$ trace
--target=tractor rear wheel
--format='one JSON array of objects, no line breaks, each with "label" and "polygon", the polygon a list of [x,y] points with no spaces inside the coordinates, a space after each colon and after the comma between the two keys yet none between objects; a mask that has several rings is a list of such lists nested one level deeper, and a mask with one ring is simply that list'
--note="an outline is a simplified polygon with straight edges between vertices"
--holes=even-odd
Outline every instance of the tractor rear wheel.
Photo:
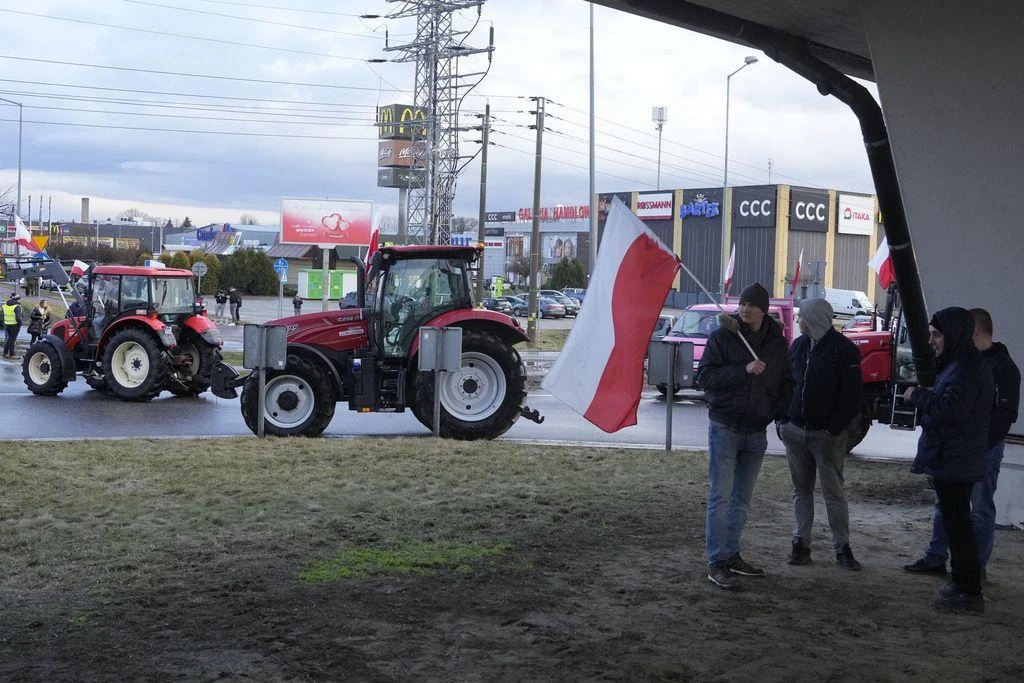
[{"label": "tractor rear wheel", "polygon": [[[458,371],[442,373],[441,396],[440,434],[444,437],[465,440],[492,439],[506,432],[520,416],[520,406],[525,398],[526,370],[516,349],[492,334],[479,330],[465,330],[463,334],[462,366]],[[420,372],[415,377],[412,410],[419,421],[430,429],[433,424],[434,375],[430,372]]]},{"label": "tractor rear wheel", "polygon": [[[285,371],[267,370],[265,382],[264,432],[271,435],[316,437],[325,430],[333,418],[336,404],[331,390],[323,373],[312,363],[294,354],[288,354]],[[258,373],[254,371],[244,383],[241,395],[241,408],[244,421],[253,433],[258,433],[259,393]]]},{"label": "tractor rear wheel", "polygon": [[182,341],[178,346],[179,353],[190,358],[189,365],[177,370],[169,383],[167,388],[174,394],[178,396],[195,396],[204,392],[210,387],[210,379],[213,366],[222,359],[218,348],[196,338],[192,338]]},{"label": "tractor rear wheel", "polygon": [[161,344],[151,332],[132,327],[124,329],[114,334],[107,344],[103,358],[103,368],[108,389],[116,396],[124,401],[141,402],[148,401],[157,396],[163,389],[169,370],[169,362]]},{"label": "tractor rear wheel", "polygon": [[22,375],[27,388],[36,395],[52,396],[60,393],[68,386],[68,381],[63,379],[63,368],[59,353],[49,342],[37,342],[26,352],[22,365]]}]

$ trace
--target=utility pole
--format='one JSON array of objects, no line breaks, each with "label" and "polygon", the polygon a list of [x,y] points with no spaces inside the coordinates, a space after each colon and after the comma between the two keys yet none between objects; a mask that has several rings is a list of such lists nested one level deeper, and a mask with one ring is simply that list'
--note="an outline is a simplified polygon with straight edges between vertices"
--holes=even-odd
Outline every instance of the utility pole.
[{"label": "utility pole", "polygon": [[536,104],[536,124],[531,127],[536,129],[535,173],[532,218],[529,303],[528,333],[531,343],[535,348],[539,346],[538,313],[538,301],[540,262],[540,204],[543,136],[545,109],[545,97],[530,97]]},{"label": "utility pole", "polygon": [[662,133],[664,124],[667,122],[667,107],[663,106],[656,106],[652,108],[652,120],[655,124],[656,130],[658,134],[657,163],[657,170],[656,189],[660,190],[660,173],[661,163]]},{"label": "utility pole", "polygon": [[[481,167],[480,176],[480,193],[478,227],[478,240],[480,244],[485,244],[486,200],[487,165],[489,138],[490,114],[490,105],[486,102],[481,129],[482,133]],[[477,279],[476,294],[477,292],[476,302],[478,306],[482,306],[484,297],[484,269],[485,261],[484,254],[486,250],[481,253]]]},{"label": "utility pole", "polygon": [[767,184],[771,186],[771,178],[773,167],[773,161],[772,157],[768,157],[768,165],[767,169],[768,173]]},{"label": "utility pole", "polygon": [[590,238],[587,280],[589,284],[596,264],[598,244],[598,232],[597,228],[598,212],[598,205],[595,187],[595,123],[594,42],[594,10],[593,3],[590,3],[589,12],[589,101],[589,203],[590,207],[589,226],[589,234]]}]

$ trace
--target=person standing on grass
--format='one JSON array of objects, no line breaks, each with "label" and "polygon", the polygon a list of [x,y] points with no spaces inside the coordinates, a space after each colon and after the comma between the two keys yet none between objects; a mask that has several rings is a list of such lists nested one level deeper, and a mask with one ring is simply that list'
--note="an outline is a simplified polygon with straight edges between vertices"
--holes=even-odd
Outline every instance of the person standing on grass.
[{"label": "person standing on grass", "polygon": [[[1004,450],[1004,439],[1018,416],[1021,376],[1005,345],[993,341],[993,325],[991,315],[984,308],[975,308],[970,311],[974,318],[974,344],[988,363],[995,385],[995,396],[989,426],[983,478],[973,485],[971,493],[971,525],[978,547],[982,582],[987,580],[987,566],[994,544],[996,517],[994,498]],[[913,563],[904,566],[905,571],[916,574],[945,574],[948,546],[941,509],[936,504],[931,540],[922,557]]]},{"label": "person standing on grass", "polygon": [[795,521],[788,564],[803,565],[812,563],[810,549],[814,517],[814,487],[816,478],[820,481],[838,564],[845,569],[860,570],[862,565],[854,558],[849,545],[849,511],[844,489],[844,464],[847,453],[847,432],[851,423],[860,412],[863,395],[860,354],[856,345],[833,328],[833,308],[824,298],[813,298],[802,301],[799,325],[802,336],[795,340],[790,351],[795,387],[785,420],[780,425],[779,432],[785,447],[794,489],[793,498]]},{"label": "person standing on grass", "polygon": [[295,315],[300,315],[303,303],[303,299],[302,299],[297,292],[292,301]]},{"label": "person standing on grass", "polygon": [[937,497],[951,556],[952,582],[938,590],[932,604],[936,609],[955,612],[984,613],[978,545],[971,525],[971,497],[974,484],[983,478],[990,422],[995,392],[992,371],[973,341],[974,317],[965,308],[951,307],[939,311],[931,318],[929,342],[938,357],[938,374],[933,388],[909,387],[902,397],[918,409],[922,428],[916,457],[910,471],[931,477]]},{"label": "person standing on grass", "polygon": [[16,340],[21,328],[23,320],[23,313],[20,301],[21,297],[15,291],[2,307],[3,319],[6,335],[3,355],[4,359],[13,360],[17,360],[16,349]]},{"label": "person standing on grass", "polygon": [[706,522],[706,545],[709,581],[724,589],[739,589],[733,575],[763,577],[766,571],[747,562],[740,556],[740,538],[746,521],[751,497],[767,446],[766,427],[774,420],[784,418],[791,399],[793,381],[787,345],[781,325],[768,315],[770,299],[767,290],[757,282],[741,291],[738,314],[709,336],[697,373],[697,383],[705,392],[710,417],[709,434],[709,489]]}]

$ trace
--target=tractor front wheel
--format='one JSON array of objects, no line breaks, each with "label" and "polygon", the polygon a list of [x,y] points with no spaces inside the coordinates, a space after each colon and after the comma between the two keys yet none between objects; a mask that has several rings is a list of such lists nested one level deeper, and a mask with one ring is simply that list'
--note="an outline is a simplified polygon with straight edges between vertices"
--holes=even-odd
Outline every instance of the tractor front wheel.
[{"label": "tractor front wheel", "polygon": [[[492,439],[506,432],[520,416],[520,406],[525,398],[526,370],[515,348],[493,335],[480,330],[465,330],[463,334],[462,366],[458,371],[442,373],[440,392],[441,413],[440,420],[440,434],[444,437],[465,440]],[[413,413],[423,425],[432,428],[433,410],[434,375],[430,372],[420,372],[415,377]]]},{"label": "tractor front wheel", "polygon": [[161,344],[153,333],[137,328],[127,328],[114,334],[108,343],[103,358],[103,367],[108,389],[116,396],[124,401],[141,402],[148,401],[157,396],[163,389],[169,370],[169,362]]},{"label": "tractor front wheel", "polygon": [[[319,371],[312,363],[296,355],[288,354],[285,371],[267,370],[265,379],[264,424],[264,433],[279,436],[299,436],[314,437],[319,435],[327,428],[334,416],[335,402],[324,373]],[[244,421],[253,433],[258,433],[259,407],[259,390],[258,371],[254,371],[244,383],[241,395],[241,408]]]},{"label": "tractor front wheel", "polygon": [[26,352],[22,366],[22,375],[27,388],[36,395],[50,396],[59,394],[67,387],[68,381],[63,379],[63,368],[59,353],[49,342],[37,342]]},{"label": "tractor front wheel", "polygon": [[184,341],[178,345],[178,352],[188,357],[190,361],[188,365],[176,370],[172,381],[168,383],[168,389],[174,394],[180,396],[196,396],[209,389],[212,369],[215,364],[220,361],[221,355],[218,348],[196,338],[192,338]]}]

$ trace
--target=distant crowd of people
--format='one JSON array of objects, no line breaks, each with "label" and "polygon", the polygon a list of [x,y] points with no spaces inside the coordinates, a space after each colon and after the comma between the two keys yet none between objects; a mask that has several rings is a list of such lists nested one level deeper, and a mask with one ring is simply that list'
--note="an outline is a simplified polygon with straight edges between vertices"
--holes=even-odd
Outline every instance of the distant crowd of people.
[{"label": "distant crowd of people", "polygon": [[[226,289],[219,289],[215,294],[215,306],[214,319],[219,322],[224,322],[228,325],[236,325],[240,324],[240,310],[242,303],[242,297],[240,292],[235,287],[231,286]],[[228,306],[228,316],[225,318],[225,307]]]},{"label": "distant crowd of people", "polygon": [[[709,411],[709,490],[706,517],[706,548],[709,580],[722,589],[738,590],[737,576],[764,577],[767,571],[740,556],[740,541],[767,443],[766,429],[774,420],[786,450],[793,488],[794,521],[788,564],[811,564],[815,479],[820,484],[838,566],[854,572],[862,568],[852,551],[843,472],[851,423],[859,415],[864,396],[858,347],[833,327],[833,307],[823,299],[805,299],[801,304],[800,335],[788,349],[781,325],[768,315],[770,294],[757,282],[742,290],[735,325],[724,325],[710,335],[697,370],[697,382],[704,391]],[[931,540],[922,558],[903,568],[911,574],[945,574],[948,556],[952,581],[938,590],[931,604],[939,610],[970,613],[984,612],[983,584],[993,545],[995,525],[994,495],[1006,436],[1018,415],[1021,374],[1004,345],[993,341],[993,321],[987,310],[952,307],[937,312],[929,322],[930,342],[939,366],[933,387],[909,387],[900,399],[917,408],[922,431],[911,472],[928,475],[936,495]]]}]

